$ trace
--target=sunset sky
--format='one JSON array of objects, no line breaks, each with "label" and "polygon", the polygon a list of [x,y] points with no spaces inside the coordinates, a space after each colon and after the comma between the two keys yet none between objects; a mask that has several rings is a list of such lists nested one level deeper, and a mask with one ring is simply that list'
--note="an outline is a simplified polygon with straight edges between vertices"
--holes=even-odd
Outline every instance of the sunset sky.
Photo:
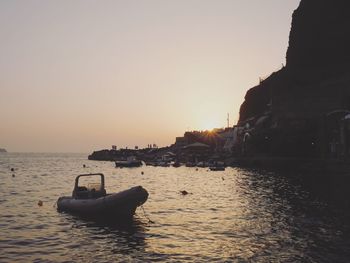
[{"label": "sunset sky", "polygon": [[180,136],[187,130],[208,129],[225,126],[228,112],[231,117],[231,125],[237,121],[240,106],[248,89],[258,84],[260,77],[264,77],[281,68],[285,58],[293,9],[297,8],[299,0],[128,0],[100,1],[78,0],[34,1],[0,0],[0,148],[5,147],[8,151],[43,152],[87,152],[110,147],[113,143],[119,147],[143,147],[152,142],[162,146],[173,144],[176,136]]}]

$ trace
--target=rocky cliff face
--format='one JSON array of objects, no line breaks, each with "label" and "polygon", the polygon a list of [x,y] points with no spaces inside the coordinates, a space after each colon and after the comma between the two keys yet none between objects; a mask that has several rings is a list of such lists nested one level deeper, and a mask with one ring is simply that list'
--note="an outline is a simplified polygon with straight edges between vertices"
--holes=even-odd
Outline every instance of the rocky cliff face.
[{"label": "rocky cliff face", "polygon": [[[307,98],[316,94],[320,90],[320,86],[325,86],[327,81],[339,77],[343,79],[350,73],[350,0],[302,0],[293,15],[292,25],[289,40],[289,45],[286,57],[287,62],[286,67],[279,71],[274,73],[259,85],[249,90],[245,96],[245,100],[240,109],[240,122],[261,114],[272,109],[271,103],[280,110],[292,113],[293,109],[293,103],[303,99],[305,91]],[[326,106],[325,111],[333,107],[337,107],[337,104],[332,106]],[[327,92],[323,89],[322,94],[328,96]],[[282,104],[289,105],[290,108],[284,108]],[[350,85],[347,87],[343,87],[340,89],[350,89]]]},{"label": "rocky cliff face", "polygon": [[[286,58],[287,62],[285,67],[248,91],[245,100],[240,109],[239,125],[246,127],[246,122],[251,129],[247,130],[255,145],[263,145],[260,150],[268,150],[277,156],[283,152],[290,156],[308,152],[313,156],[325,151],[330,144],[342,144],[342,152],[348,151],[350,157],[350,122],[348,131],[342,119],[350,110],[350,0],[301,0],[299,7],[294,11]],[[333,112],[343,112],[339,115],[333,115]],[[243,147],[246,151],[247,145]]]},{"label": "rocky cliff face", "polygon": [[341,66],[350,62],[350,17],[349,13],[350,9],[350,1],[346,0],[302,0],[299,6],[295,11],[293,15],[292,26],[289,41],[289,47],[287,53],[287,67],[293,68],[302,67],[324,67],[328,68],[332,66]]}]

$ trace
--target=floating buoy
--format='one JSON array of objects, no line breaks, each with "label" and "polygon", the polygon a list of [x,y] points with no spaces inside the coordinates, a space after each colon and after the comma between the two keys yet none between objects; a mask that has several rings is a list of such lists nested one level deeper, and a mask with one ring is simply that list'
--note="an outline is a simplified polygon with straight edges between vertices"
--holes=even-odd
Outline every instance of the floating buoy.
[{"label": "floating buoy", "polygon": [[38,202],[38,206],[43,206],[43,201],[39,200]]},{"label": "floating buoy", "polygon": [[83,164],[83,168],[86,168],[86,166],[87,165]]},{"label": "floating buoy", "polygon": [[14,168],[11,168],[11,171],[14,171]]}]

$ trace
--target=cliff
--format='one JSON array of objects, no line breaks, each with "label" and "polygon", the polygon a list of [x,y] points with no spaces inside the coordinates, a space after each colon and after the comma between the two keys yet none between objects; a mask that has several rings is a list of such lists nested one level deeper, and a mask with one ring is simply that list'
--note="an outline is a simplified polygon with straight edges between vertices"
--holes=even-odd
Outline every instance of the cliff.
[{"label": "cliff", "polygon": [[332,70],[333,66],[337,68],[348,65],[350,58],[350,18],[349,14],[350,8],[350,1],[346,0],[302,0],[299,7],[294,11],[287,55],[287,67],[292,68],[302,67],[304,69],[308,67],[326,68]]},{"label": "cliff", "polygon": [[[343,121],[350,108],[350,17],[348,13],[350,9],[350,1],[342,0],[302,0],[298,8],[294,11],[289,39],[289,45],[286,56],[286,66],[247,92],[244,103],[241,105],[238,125],[243,126],[249,123],[249,138],[251,138],[251,153],[263,152],[276,155],[298,155],[301,151],[309,156],[315,157],[324,156],[327,152],[331,142],[335,141],[340,145],[336,151],[344,155],[350,152],[350,137]],[[265,149],[254,146],[261,144],[260,138],[268,138],[269,142],[263,142]],[[246,155],[249,146],[242,146]],[[263,115],[265,116],[263,128],[261,124]],[[340,113],[334,115],[334,111]]]}]

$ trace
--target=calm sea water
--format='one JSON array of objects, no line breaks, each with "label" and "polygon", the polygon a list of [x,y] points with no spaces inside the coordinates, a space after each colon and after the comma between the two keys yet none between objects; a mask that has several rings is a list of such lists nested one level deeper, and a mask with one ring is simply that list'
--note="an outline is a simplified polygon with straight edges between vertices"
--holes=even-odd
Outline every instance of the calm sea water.
[{"label": "calm sea water", "polygon": [[[145,167],[129,169],[116,169],[111,162],[88,161],[86,155],[72,154],[9,154],[0,154],[0,262],[145,262],[149,261],[202,262],[350,262],[350,220],[344,209],[314,195],[298,181],[278,174],[230,168],[223,172],[210,172],[203,168],[175,168]],[[60,195],[71,195],[75,175],[90,172],[102,172],[106,175],[107,192],[119,191],[140,184],[149,191],[150,196],[144,207],[144,211],[139,208],[132,223],[121,225],[107,225],[87,221],[56,211],[55,202]],[[182,190],[189,191],[189,195],[183,196],[178,192]],[[38,200],[43,201],[43,206],[38,206]],[[15,168],[14,173],[9,170]]]}]

